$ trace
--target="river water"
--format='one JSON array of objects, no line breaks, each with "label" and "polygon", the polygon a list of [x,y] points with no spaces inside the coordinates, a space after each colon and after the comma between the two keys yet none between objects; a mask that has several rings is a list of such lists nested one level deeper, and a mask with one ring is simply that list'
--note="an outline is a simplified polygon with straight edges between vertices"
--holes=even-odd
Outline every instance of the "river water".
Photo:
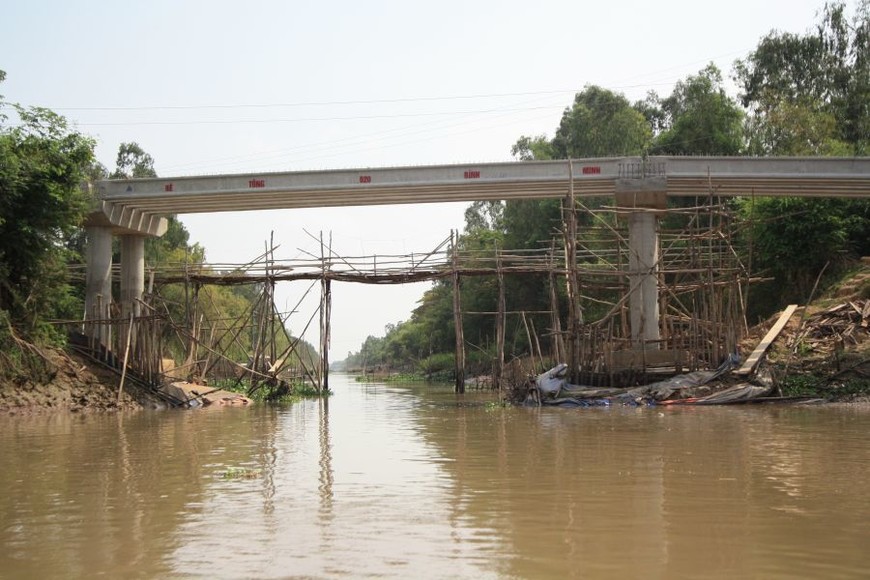
[{"label": "river water", "polygon": [[335,394],[327,401],[306,401],[287,406],[104,414],[3,417],[0,426],[0,578],[176,578],[393,577],[414,578],[867,578],[870,571],[870,412],[866,408],[777,407],[546,409],[502,408],[482,393],[457,397],[449,389],[406,385],[360,384],[342,375],[330,377]]}]

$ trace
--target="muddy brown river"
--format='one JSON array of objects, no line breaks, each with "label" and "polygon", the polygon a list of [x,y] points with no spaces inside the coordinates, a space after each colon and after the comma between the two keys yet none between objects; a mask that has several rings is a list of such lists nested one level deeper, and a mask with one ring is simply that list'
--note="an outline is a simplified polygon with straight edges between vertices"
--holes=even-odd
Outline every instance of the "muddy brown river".
[{"label": "muddy brown river", "polygon": [[328,401],[307,401],[283,407],[22,417],[5,416],[0,423],[0,578],[333,578],[337,577],[472,578],[865,578],[870,577],[870,409],[857,407],[781,406],[559,409],[501,408],[479,393],[458,397],[447,388],[406,385],[359,384],[341,375],[330,377],[335,395]]}]

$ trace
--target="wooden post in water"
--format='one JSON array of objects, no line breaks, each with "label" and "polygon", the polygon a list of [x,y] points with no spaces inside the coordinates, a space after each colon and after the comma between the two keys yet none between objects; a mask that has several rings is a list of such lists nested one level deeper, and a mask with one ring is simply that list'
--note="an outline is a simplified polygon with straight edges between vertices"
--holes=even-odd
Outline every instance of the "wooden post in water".
[{"label": "wooden post in water", "polygon": [[452,248],[453,302],[455,334],[456,345],[455,348],[455,393],[465,393],[465,359],[464,336],[462,322],[460,284],[460,278],[458,266],[458,233],[451,232]]},{"label": "wooden post in water", "polygon": [[326,273],[331,269],[330,261],[332,254],[332,242],[331,233],[328,249],[329,259],[324,251],[323,235],[321,231],[320,237],[321,247],[321,261],[322,275],[321,280],[322,290],[320,314],[320,382],[319,389],[328,391],[329,356],[328,352],[330,344],[331,293],[331,281]]},{"label": "wooden post in water", "polygon": [[320,367],[321,385],[322,390],[328,390],[329,357],[328,353],[330,344],[330,328],[331,306],[331,280],[324,275],[322,279],[321,322],[321,342],[320,347],[321,351],[320,355],[321,363]]},{"label": "wooden post in water", "polygon": [[498,291],[498,310],[496,318],[496,347],[497,345],[496,363],[494,371],[494,387],[501,391],[503,390],[504,368],[505,331],[506,305],[504,275],[502,268],[502,263],[501,256],[496,246],[497,271]]}]

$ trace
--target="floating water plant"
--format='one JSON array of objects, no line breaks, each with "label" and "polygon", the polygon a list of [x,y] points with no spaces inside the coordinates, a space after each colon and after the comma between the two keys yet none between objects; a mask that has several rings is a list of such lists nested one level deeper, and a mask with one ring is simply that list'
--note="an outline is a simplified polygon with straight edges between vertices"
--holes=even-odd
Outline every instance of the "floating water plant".
[{"label": "floating water plant", "polygon": [[228,467],[221,475],[221,479],[255,479],[261,476],[261,470],[257,469],[242,467]]}]

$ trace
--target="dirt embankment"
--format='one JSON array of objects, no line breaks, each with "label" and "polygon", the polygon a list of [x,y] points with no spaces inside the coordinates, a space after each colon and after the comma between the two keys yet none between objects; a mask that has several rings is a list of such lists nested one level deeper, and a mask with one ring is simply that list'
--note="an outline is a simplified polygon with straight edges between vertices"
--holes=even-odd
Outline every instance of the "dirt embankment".
[{"label": "dirt embankment", "polygon": [[0,413],[20,414],[53,411],[66,411],[77,412],[91,410],[100,411],[138,409],[148,402],[136,399],[137,392],[131,393],[126,385],[119,402],[118,395],[119,377],[110,371],[95,367],[76,355],[70,355],[60,350],[43,348],[40,352],[44,363],[44,371],[30,375],[22,374],[0,380]]},{"label": "dirt embankment", "polygon": [[[783,394],[817,396],[836,401],[870,402],[870,258],[864,258],[859,268],[808,306],[799,308],[791,318],[781,334],[773,344],[764,364],[773,376]],[[754,328],[740,346],[743,352],[750,351],[776,319],[777,315]]]}]

